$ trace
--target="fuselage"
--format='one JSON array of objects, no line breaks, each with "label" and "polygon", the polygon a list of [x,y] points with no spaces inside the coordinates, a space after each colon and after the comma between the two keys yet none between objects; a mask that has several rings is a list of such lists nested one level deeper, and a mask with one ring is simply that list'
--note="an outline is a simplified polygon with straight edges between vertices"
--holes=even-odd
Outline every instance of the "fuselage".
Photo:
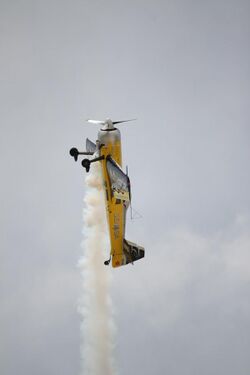
[{"label": "fuselage", "polygon": [[123,242],[125,234],[126,212],[129,203],[126,201],[115,197],[112,191],[107,169],[106,164],[107,157],[111,156],[114,161],[122,167],[121,138],[119,129],[114,128],[109,130],[100,130],[98,134],[98,140],[100,144],[100,156],[106,157],[101,161],[104,186],[107,218],[109,230],[112,260],[112,267],[120,267],[123,263]]}]

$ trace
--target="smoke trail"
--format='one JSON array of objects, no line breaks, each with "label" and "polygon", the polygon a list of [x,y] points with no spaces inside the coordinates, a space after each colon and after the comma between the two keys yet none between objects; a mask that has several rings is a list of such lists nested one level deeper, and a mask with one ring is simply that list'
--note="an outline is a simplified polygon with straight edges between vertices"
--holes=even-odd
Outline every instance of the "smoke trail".
[{"label": "smoke trail", "polygon": [[82,359],[82,371],[83,375],[115,375],[112,351],[114,346],[113,341],[114,331],[110,293],[109,294],[111,279],[110,268],[104,266],[103,262],[107,253],[107,244],[109,249],[106,224],[106,216],[104,202],[104,195],[102,186],[100,166],[96,164],[91,167],[91,171],[86,178],[87,191],[84,200],[85,206],[83,214],[84,218],[84,237],[83,246],[84,254],[79,263],[83,279],[83,295],[80,303],[79,310],[83,320],[81,325],[82,343],[81,353]]}]

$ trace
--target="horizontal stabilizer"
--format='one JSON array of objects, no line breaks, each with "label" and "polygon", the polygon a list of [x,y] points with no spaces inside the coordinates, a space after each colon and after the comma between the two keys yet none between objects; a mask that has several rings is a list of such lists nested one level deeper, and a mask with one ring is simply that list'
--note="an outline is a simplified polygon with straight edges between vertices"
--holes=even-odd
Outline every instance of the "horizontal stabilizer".
[{"label": "horizontal stabilizer", "polygon": [[144,257],[145,253],[145,249],[141,246],[138,245],[134,243],[124,239],[123,246],[123,250],[125,258],[125,262],[124,264],[132,263],[135,261],[140,259]]}]

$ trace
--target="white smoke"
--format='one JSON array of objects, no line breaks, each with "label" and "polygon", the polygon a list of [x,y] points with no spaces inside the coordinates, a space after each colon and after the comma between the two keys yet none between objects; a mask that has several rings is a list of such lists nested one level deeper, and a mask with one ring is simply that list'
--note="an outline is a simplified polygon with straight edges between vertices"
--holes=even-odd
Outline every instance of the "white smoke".
[{"label": "white smoke", "polygon": [[84,236],[83,247],[83,256],[79,262],[83,279],[83,295],[80,302],[79,311],[82,317],[81,329],[82,341],[81,353],[82,359],[82,375],[112,375],[116,374],[114,367],[113,353],[114,341],[114,328],[110,292],[111,280],[110,267],[106,267],[103,262],[109,253],[109,246],[107,232],[106,217],[100,167],[96,162],[91,168],[90,172],[86,178],[87,191],[84,200],[85,205],[83,213],[84,221],[84,225],[83,232]]}]

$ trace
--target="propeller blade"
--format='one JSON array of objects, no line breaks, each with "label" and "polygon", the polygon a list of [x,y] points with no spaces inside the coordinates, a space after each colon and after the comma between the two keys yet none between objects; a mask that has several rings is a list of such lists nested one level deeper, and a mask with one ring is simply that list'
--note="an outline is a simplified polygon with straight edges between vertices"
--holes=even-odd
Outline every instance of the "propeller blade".
[{"label": "propeller blade", "polygon": [[116,124],[128,122],[138,120],[135,118],[133,119],[124,120],[118,121],[114,121],[113,124],[115,125]]},{"label": "propeller blade", "polygon": [[86,121],[93,124],[97,124],[104,125],[105,123],[105,121],[99,120],[95,120],[87,119]]}]

